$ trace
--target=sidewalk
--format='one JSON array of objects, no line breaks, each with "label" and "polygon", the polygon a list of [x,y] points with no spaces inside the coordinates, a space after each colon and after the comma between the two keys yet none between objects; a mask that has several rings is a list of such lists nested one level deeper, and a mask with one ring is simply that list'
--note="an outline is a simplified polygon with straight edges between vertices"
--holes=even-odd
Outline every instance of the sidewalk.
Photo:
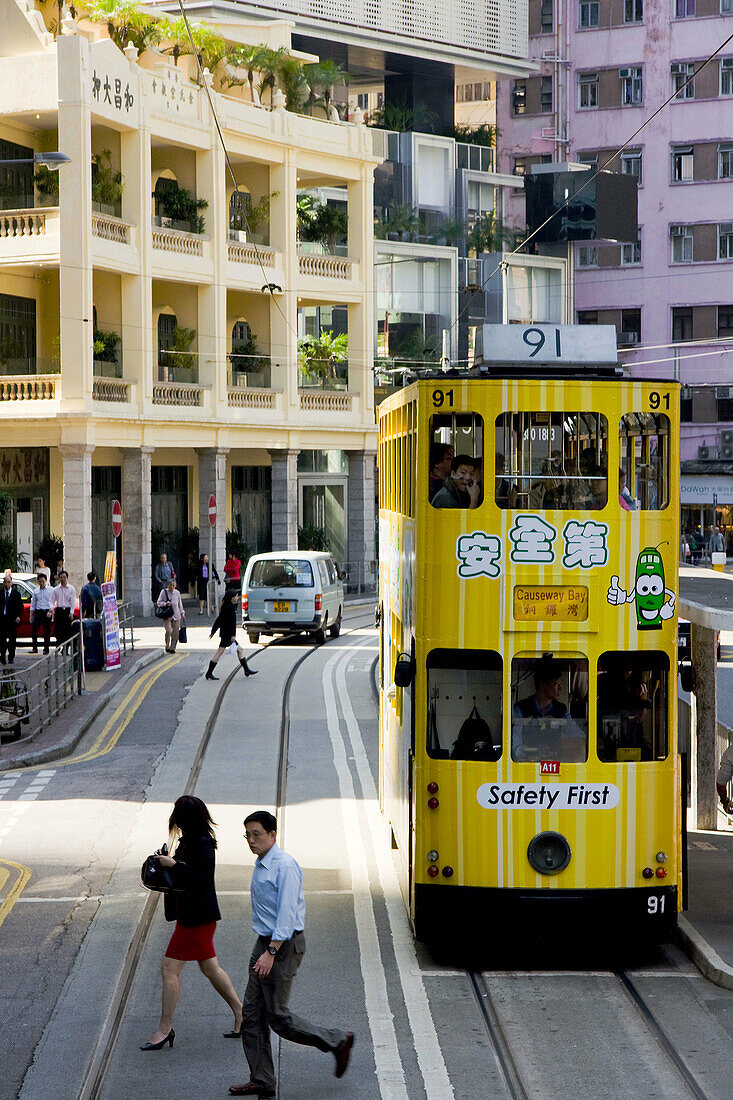
[{"label": "sidewalk", "polygon": [[690,832],[688,838],[688,867],[689,871],[688,910],[680,919],[680,941],[683,948],[706,978],[718,985],[733,990],[733,833],[718,831],[714,832]]}]

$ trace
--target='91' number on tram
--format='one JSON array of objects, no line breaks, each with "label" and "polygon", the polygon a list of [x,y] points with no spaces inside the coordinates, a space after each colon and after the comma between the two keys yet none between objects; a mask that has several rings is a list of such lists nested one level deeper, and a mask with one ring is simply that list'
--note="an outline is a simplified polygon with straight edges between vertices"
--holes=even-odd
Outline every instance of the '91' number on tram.
[{"label": "'91' number on tram", "polygon": [[656,915],[664,913],[665,907],[665,896],[663,895],[659,897],[653,895],[648,897],[647,902],[648,915]]}]

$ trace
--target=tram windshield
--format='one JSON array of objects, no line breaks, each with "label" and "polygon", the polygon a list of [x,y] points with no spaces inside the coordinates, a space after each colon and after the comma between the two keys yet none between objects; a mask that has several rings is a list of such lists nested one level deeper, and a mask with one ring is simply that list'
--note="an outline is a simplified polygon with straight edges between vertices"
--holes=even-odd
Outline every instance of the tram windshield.
[{"label": "tram windshield", "polygon": [[483,500],[484,493],[483,476],[483,420],[479,415],[470,413],[448,413],[433,416],[431,422],[429,462],[429,481],[428,494],[431,504],[437,508],[476,508]]},{"label": "tram windshield", "polygon": [[585,510],[605,508],[608,497],[607,418],[601,414],[582,412],[526,412],[503,412],[495,422],[495,502],[501,508]]},{"label": "tram windshield", "polygon": [[428,694],[427,753],[434,758],[450,758],[456,760],[497,761],[502,755],[502,657],[494,651],[437,649],[430,652],[427,660]]},{"label": "tram windshield", "polygon": [[620,496],[625,493],[631,510],[660,510],[666,508],[669,502],[669,451],[670,423],[667,415],[648,412],[624,414],[619,422],[619,439],[621,460],[620,479]]},{"label": "tram windshield", "polygon": [[635,652],[614,651],[601,654],[598,664],[598,756],[601,761],[615,763],[664,760],[668,753],[667,725],[669,661],[667,654],[660,652]]},{"label": "tram windshield", "polygon": [[559,762],[585,762],[588,755],[588,664],[586,658],[558,659],[545,654],[542,658],[516,657],[512,663],[512,760],[520,762],[537,762],[545,760]]}]

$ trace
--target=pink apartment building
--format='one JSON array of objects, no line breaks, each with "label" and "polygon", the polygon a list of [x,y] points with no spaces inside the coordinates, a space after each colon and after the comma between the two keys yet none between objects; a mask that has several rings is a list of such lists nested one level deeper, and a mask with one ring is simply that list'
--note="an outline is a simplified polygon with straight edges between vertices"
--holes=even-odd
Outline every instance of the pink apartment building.
[{"label": "pink apartment building", "polygon": [[[733,31],[733,0],[529,0],[530,57],[540,65],[537,75],[498,83],[499,172],[523,174],[540,162],[578,162],[600,167],[679,88],[679,93],[608,166],[611,171],[635,174],[638,179],[639,240],[624,244],[574,243],[574,312],[579,323],[615,323],[621,357],[634,374],[678,379],[683,383],[682,446],[682,517],[690,528],[717,521],[726,528],[733,553],[733,41],[719,49]],[[518,189],[507,199],[507,221],[519,228],[524,223],[524,198]],[[718,49],[716,56],[700,71],[701,64]]]}]

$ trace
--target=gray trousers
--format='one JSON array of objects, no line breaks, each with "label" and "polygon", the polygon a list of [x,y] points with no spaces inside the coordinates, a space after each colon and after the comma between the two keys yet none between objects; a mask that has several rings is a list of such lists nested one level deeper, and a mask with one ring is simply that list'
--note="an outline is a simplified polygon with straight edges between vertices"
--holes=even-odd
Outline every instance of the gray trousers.
[{"label": "gray trousers", "polygon": [[251,1082],[274,1092],[276,1081],[270,1043],[270,1028],[283,1038],[302,1045],[313,1046],[322,1051],[333,1053],[348,1035],[340,1029],[328,1029],[314,1025],[292,1013],[287,1007],[291,986],[305,952],[305,936],[301,931],[284,943],[276,956],[269,976],[263,980],[254,975],[253,966],[267,948],[271,937],[258,937],[249,961],[249,977],[243,1001],[242,1036],[244,1052],[249,1066]]}]

